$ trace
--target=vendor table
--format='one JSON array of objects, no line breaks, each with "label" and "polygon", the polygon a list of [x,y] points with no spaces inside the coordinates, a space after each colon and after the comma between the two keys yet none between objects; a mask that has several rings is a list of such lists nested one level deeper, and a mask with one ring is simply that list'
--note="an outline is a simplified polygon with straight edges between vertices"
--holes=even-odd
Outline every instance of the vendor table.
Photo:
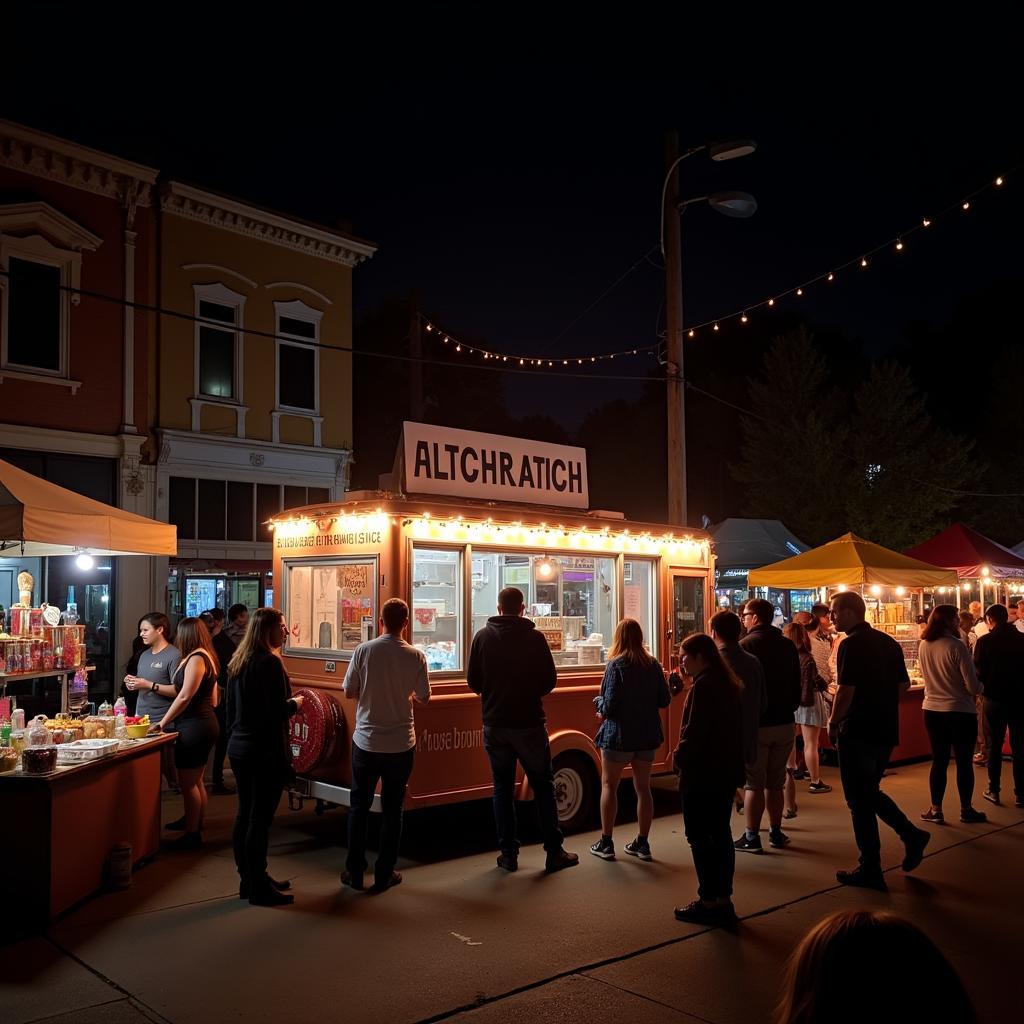
[{"label": "vendor table", "polygon": [[7,920],[29,930],[45,927],[48,922],[103,887],[107,861],[113,846],[131,844],[133,865],[152,857],[159,848],[161,829],[161,747],[176,740],[174,735],[162,735],[129,742],[111,757],[60,767],[46,775],[26,775],[19,772],[0,773],[0,818],[5,824],[4,832]]},{"label": "vendor table", "polygon": [[[899,744],[893,751],[891,759],[892,764],[932,758],[932,754],[929,738],[925,727],[922,706],[924,691],[923,685],[915,685],[902,692],[900,697],[899,712]],[[823,729],[822,735],[822,746],[826,749],[833,749]]]}]

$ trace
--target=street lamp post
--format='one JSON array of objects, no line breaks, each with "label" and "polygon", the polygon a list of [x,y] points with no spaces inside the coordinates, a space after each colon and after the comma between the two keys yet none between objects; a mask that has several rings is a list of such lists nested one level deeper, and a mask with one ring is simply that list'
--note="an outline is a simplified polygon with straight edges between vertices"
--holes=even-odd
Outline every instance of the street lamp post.
[{"label": "street lamp post", "polygon": [[666,136],[666,170],[661,199],[661,249],[666,269],[666,322],[667,428],[668,522],[673,525],[687,525],[687,509],[685,401],[683,333],[684,329],[681,260],[681,210],[693,202],[706,201],[719,212],[736,217],[750,216],[757,208],[753,198],[743,193],[719,193],[681,202],[679,198],[677,168],[682,161],[699,152],[707,151],[712,160],[723,161],[747,155],[757,147],[750,139],[696,146],[679,155],[677,132],[671,131]]}]

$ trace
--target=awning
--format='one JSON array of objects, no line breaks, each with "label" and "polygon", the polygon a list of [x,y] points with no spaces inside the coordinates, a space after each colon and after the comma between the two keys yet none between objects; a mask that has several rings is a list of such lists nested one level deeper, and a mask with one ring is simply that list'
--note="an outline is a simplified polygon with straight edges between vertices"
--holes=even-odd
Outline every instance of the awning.
[{"label": "awning", "polygon": [[745,570],[770,564],[808,550],[808,546],[791,533],[781,521],[774,519],[748,519],[731,517],[708,529],[713,538],[716,563],[720,570],[737,569]]},{"label": "awning", "polygon": [[960,578],[977,579],[984,575],[994,578],[1024,578],[1024,558],[986,537],[962,523],[956,523],[941,532],[922,544],[908,550],[907,555],[940,566],[955,570]]},{"label": "awning", "polygon": [[748,578],[751,586],[769,586],[781,589],[793,589],[847,585],[878,584],[884,586],[931,587],[957,584],[956,573],[901,554],[848,533],[840,538],[805,553],[750,572]]},{"label": "awning", "polygon": [[176,527],[124,511],[78,494],[26,472],[4,461],[0,462],[0,554],[35,557],[66,555],[84,551],[94,554],[130,555],[175,555],[177,551]]}]

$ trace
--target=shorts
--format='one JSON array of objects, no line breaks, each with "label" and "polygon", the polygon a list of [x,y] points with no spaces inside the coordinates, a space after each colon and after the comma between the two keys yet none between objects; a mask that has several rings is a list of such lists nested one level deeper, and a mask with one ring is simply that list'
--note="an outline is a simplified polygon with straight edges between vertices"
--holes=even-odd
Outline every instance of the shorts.
[{"label": "shorts", "polygon": [[623,751],[601,748],[602,757],[610,762],[615,763],[627,764],[635,760],[643,762],[653,763],[655,759],[656,749],[629,751]]},{"label": "shorts", "polygon": [[786,765],[794,744],[795,735],[792,723],[778,726],[760,727],[758,738],[758,757],[756,762],[746,765],[746,776],[745,789],[756,791],[765,790],[782,790],[785,784],[786,774]]}]

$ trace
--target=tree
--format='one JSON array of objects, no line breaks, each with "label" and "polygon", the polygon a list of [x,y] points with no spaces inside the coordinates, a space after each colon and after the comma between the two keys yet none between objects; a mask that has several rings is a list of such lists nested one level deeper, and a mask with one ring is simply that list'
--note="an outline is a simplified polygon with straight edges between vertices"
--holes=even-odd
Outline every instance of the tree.
[{"label": "tree", "polygon": [[978,475],[970,457],[972,444],[934,425],[924,398],[914,386],[909,369],[890,361],[873,366],[868,377],[855,392],[853,422],[844,451],[845,484],[843,488],[849,529],[887,547],[902,550],[924,540],[950,524],[962,491]]},{"label": "tree", "polygon": [[754,517],[781,519],[800,538],[813,545],[833,538],[846,531],[843,511],[845,470],[835,453],[841,451],[848,435],[843,397],[829,388],[829,368],[811,333],[803,327],[775,338],[764,357],[761,375],[748,381],[750,413],[742,418],[741,461],[731,469],[735,477],[746,485],[745,513]]}]

